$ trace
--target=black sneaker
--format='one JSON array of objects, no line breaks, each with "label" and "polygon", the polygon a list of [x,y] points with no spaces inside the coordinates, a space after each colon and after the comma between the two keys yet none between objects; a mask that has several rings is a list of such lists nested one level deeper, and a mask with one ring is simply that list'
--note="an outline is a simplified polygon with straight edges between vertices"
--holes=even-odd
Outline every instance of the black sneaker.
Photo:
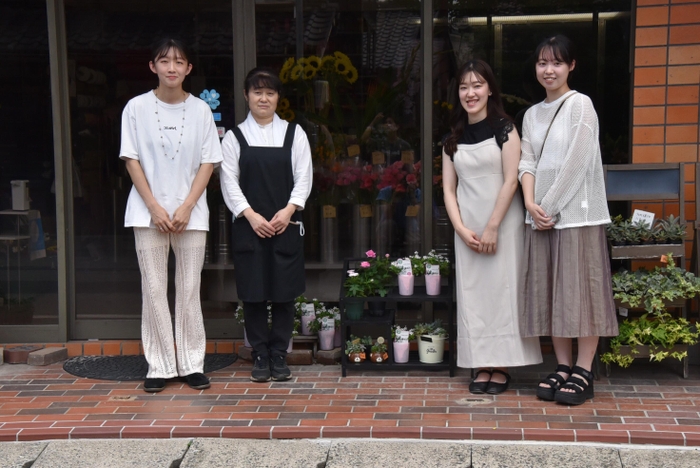
[{"label": "black sneaker", "polygon": [[271,376],[272,380],[279,381],[285,381],[291,379],[291,372],[289,368],[286,363],[286,358],[283,356],[275,356],[270,359],[270,364]]},{"label": "black sneaker", "polygon": [[165,379],[159,378],[147,378],[144,383],[143,387],[144,391],[151,393],[155,393],[164,390],[166,383]]},{"label": "black sneaker", "polygon": [[267,356],[257,356],[254,362],[254,366],[251,375],[250,380],[256,382],[265,382],[269,381],[271,376],[270,367],[270,362]]},{"label": "black sneaker", "polygon": [[210,386],[210,382],[208,378],[202,373],[194,373],[186,376],[187,383],[191,388],[199,390],[209,388]]}]

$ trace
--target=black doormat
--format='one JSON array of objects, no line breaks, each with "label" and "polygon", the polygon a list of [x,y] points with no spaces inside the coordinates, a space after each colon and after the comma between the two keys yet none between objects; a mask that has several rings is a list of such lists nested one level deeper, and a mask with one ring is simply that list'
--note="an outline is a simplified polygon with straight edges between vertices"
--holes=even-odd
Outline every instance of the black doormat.
[{"label": "black doormat", "polygon": [[[64,363],[63,368],[66,372],[79,377],[106,380],[122,381],[145,380],[149,366],[144,356],[129,355],[127,356],[80,356],[69,359]],[[234,352],[230,354],[205,354],[204,373],[215,371],[226,367],[234,363],[238,357]]]}]

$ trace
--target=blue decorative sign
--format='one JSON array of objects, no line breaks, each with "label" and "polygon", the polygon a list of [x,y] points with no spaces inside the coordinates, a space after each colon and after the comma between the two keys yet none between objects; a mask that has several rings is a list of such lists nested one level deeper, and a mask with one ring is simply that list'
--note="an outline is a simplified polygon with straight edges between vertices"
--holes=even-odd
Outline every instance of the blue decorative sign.
[{"label": "blue decorative sign", "polygon": [[218,113],[214,112],[213,115],[214,121],[219,122],[217,121],[221,121],[221,113]]},{"label": "blue decorative sign", "polygon": [[208,90],[204,89],[200,95],[200,98],[208,104],[212,110],[216,109],[220,104],[220,102],[218,99],[221,95],[214,89]]}]

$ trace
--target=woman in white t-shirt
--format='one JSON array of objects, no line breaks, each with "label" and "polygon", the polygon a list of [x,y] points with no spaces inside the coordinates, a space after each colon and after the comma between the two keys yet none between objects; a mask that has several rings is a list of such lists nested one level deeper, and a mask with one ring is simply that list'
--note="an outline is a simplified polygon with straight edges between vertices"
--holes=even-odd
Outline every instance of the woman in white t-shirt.
[{"label": "woman in white t-shirt", "polygon": [[[546,99],[528,110],[524,117],[519,170],[527,213],[526,222],[531,228],[526,229],[524,267],[520,295],[520,329],[523,336],[551,336],[558,363],[557,369],[537,386],[537,395],[540,399],[578,406],[594,396],[592,363],[600,336],[616,336],[618,332],[611,286],[610,266],[604,225],[610,222],[603,176],[599,139],[598,119],[590,98],[569,89],[568,78],[576,66],[572,44],[566,37],[557,35],[542,42],[536,50],[536,77],[547,93]],[[572,368],[572,338],[577,338],[578,352],[576,363]]]},{"label": "woman in white t-shirt", "polygon": [[[136,247],[142,279],[142,343],[149,368],[143,389],[149,393],[164,390],[166,378],[185,377],[190,387],[197,389],[209,388],[209,380],[203,373],[206,342],[199,293],[209,219],[205,189],[215,166],[223,160],[217,132],[210,108],[205,102],[184,91],[183,82],[192,69],[186,47],[176,39],[164,39],[154,48],[149,65],[152,72],[158,76],[159,83],[155,89],[130,100],[123,111],[120,158],[124,160],[133,183],[126,207],[125,227],[133,227]],[[167,296],[167,262],[171,245],[176,259],[175,334],[173,330]]]}]

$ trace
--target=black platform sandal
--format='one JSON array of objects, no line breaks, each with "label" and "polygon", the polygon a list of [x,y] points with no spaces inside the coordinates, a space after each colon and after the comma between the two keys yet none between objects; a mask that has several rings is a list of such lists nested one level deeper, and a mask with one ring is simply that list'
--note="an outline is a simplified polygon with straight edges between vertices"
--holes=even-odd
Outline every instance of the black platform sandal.
[{"label": "black platform sandal", "polygon": [[546,384],[550,386],[548,387],[537,386],[536,396],[541,399],[547,401],[554,401],[556,391],[567,382],[558,372],[562,372],[571,375],[572,369],[566,365],[558,364],[555,372],[550,374],[541,381],[540,384]]},{"label": "black platform sandal", "polygon": [[[588,399],[594,398],[594,389],[593,385],[594,375],[589,371],[576,365],[572,369],[572,373],[566,383],[555,392],[555,401],[572,406],[581,405]],[[573,390],[573,392],[562,392],[563,388]],[[586,382],[580,378],[575,376],[574,373],[586,379]]]},{"label": "black platform sandal", "polygon": [[475,394],[483,394],[485,393],[489,383],[489,380],[481,382],[475,382],[475,381],[481,373],[485,373],[491,376],[491,371],[484,369],[482,369],[477,371],[472,381],[469,385],[469,389],[470,393]]}]

